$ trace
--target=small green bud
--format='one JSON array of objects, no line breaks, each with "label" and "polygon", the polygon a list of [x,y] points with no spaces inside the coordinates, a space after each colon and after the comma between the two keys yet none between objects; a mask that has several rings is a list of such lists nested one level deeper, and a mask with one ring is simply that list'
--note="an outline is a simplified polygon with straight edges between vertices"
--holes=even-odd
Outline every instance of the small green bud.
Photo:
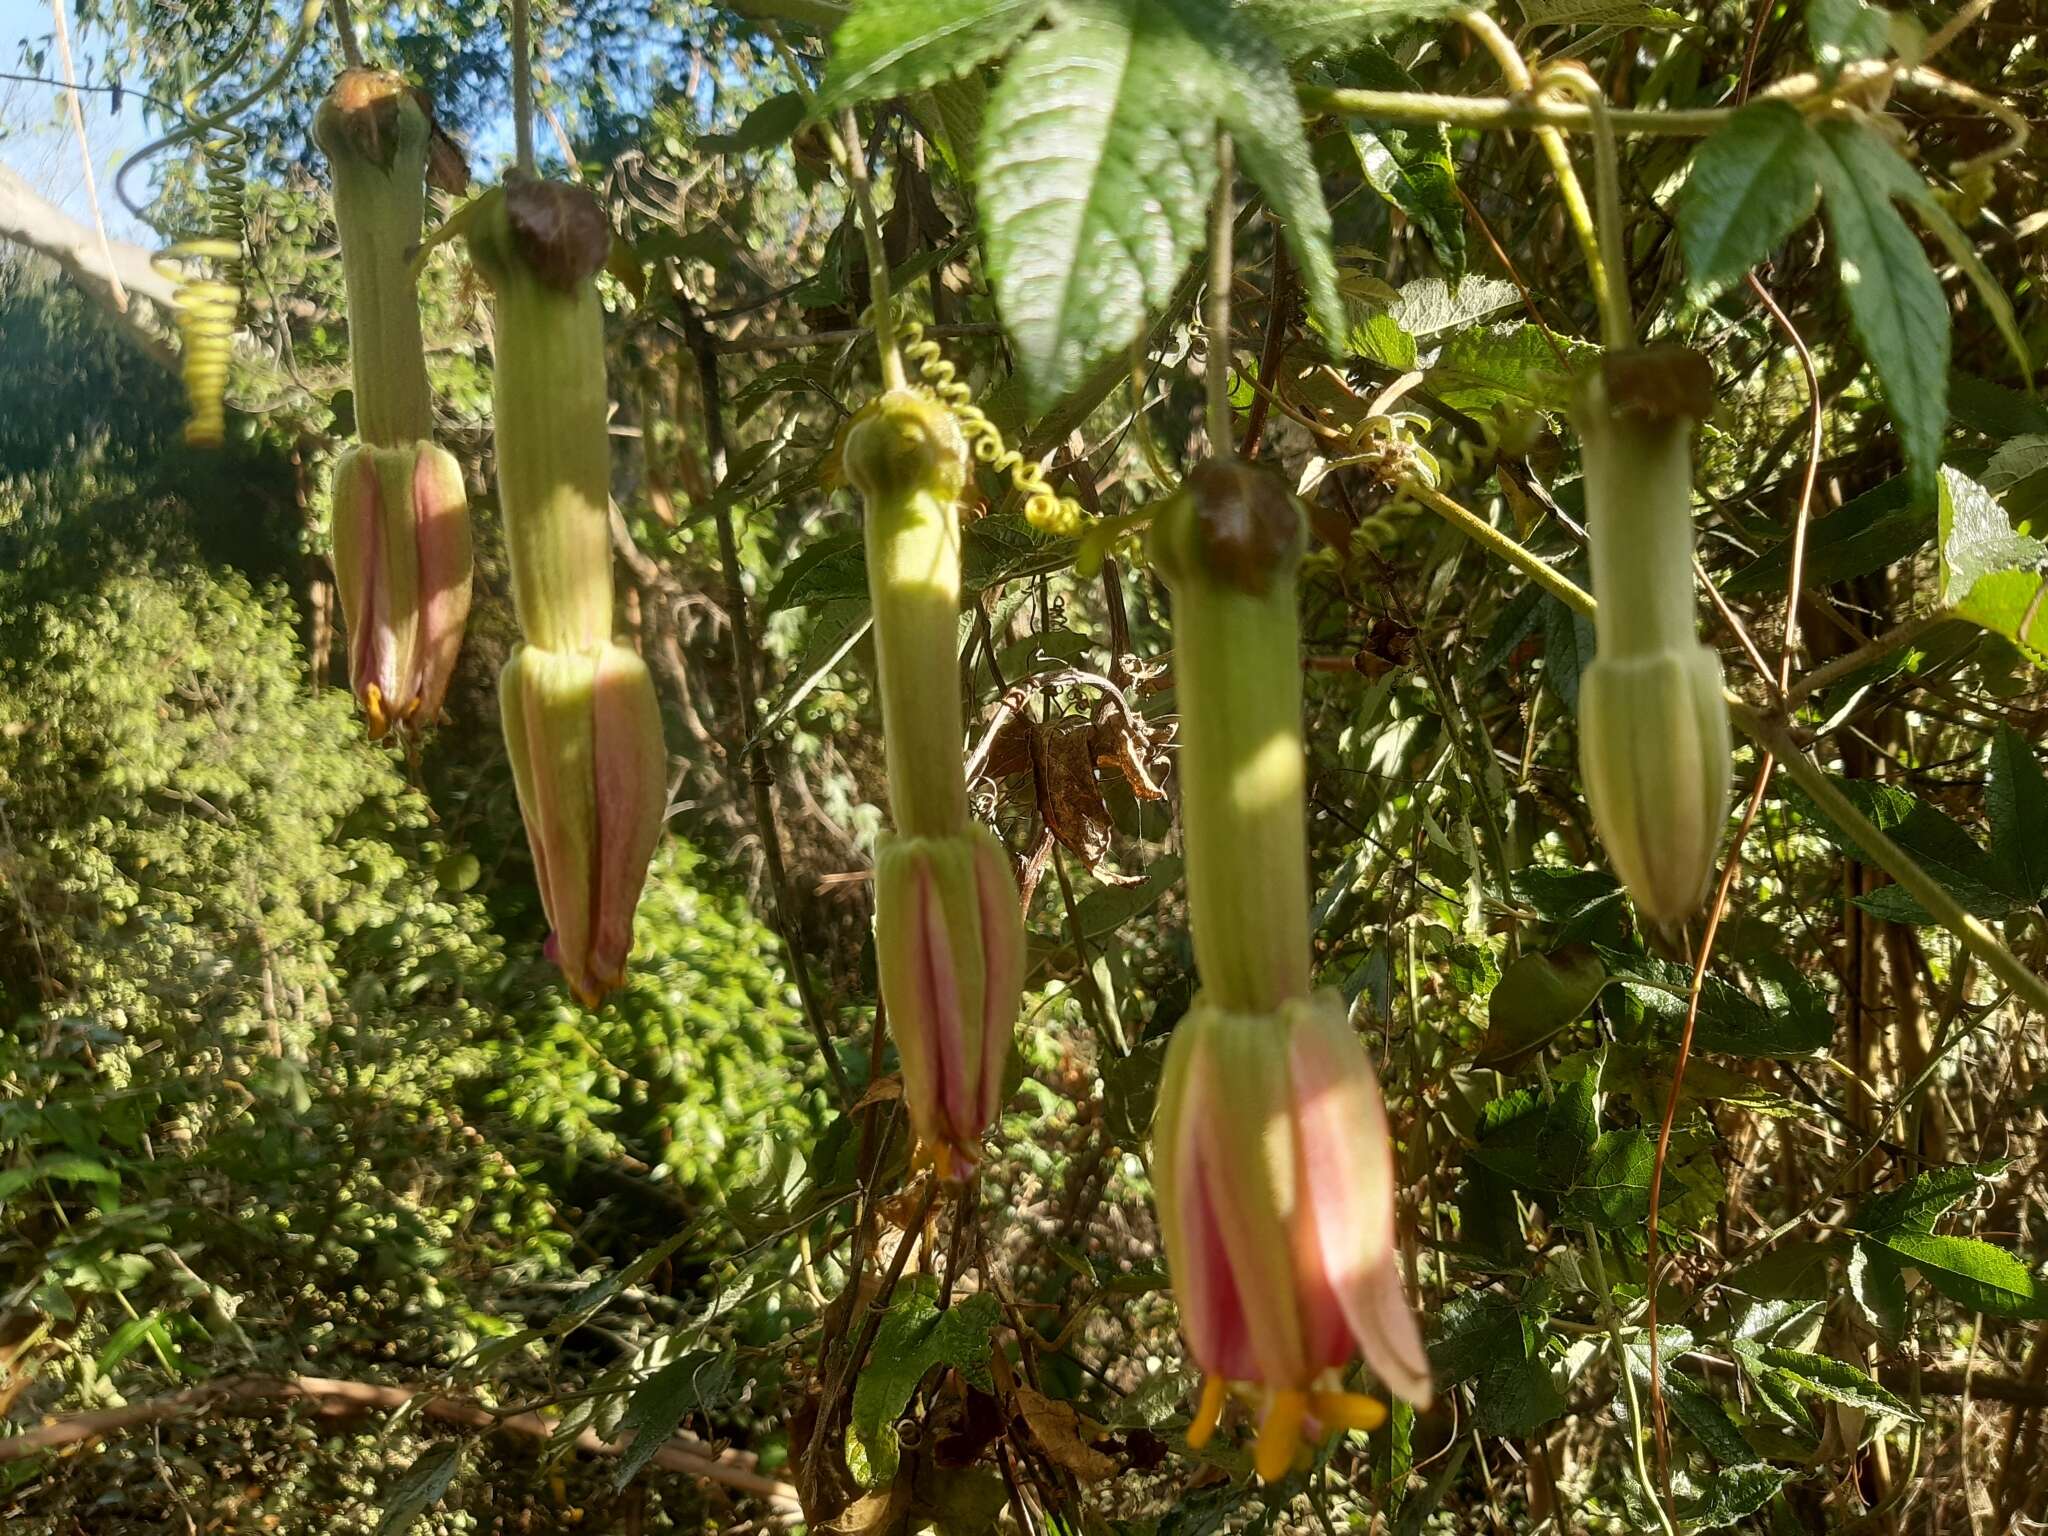
[{"label": "small green bud", "polygon": [[1726,822],[1732,774],[1731,741],[1720,659],[1710,648],[1694,643],[1629,658],[1598,655],[1580,679],[1579,719],[1581,771],[1593,817],[1612,864],[1643,913],[1660,926],[1675,925],[1700,907],[1711,881],[1719,838]]}]

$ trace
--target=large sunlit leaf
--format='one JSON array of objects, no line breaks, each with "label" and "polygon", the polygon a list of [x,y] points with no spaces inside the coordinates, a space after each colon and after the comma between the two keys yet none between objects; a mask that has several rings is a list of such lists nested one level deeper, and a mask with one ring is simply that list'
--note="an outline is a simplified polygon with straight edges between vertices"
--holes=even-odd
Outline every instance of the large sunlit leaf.
[{"label": "large sunlit leaf", "polygon": [[1001,314],[1014,342],[1033,411],[1044,410],[1082,382],[1097,363],[1122,351],[1167,297],[1203,236],[1205,207],[1215,182],[1214,104],[1226,89],[1212,58],[1160,0],[1106,0],[1064,10],[1057,24],[1030,37],[1015,51],[992,97],[982,135],[979,180],[989,268]]},{"label": "large sunlit leaf", "polygon": [[1046,0],[863,0],[832,35],[830,59],[819,102],[824,110],[856,102],[908,94],[958,76],[1005,51],[1035,25],[1046,8]]},{"label": "large sunlit leaf", "polygon": [[2048,665],[2048,542],[2015,531],[1999,501],[1980,485],[1954,469],[1944,468],[1939,481],[1939,515],[1942,603],[1958,614],[2012,641],[2037,664]]},{"label": "large sunlit leaf", "polygon": [[1246,175],[1263,191],[1293,251],[1315,319],[1325,335],[1341,335],[1344,325],[1325,205],[1283,59],[1225,0],[1075,0],[1016,50],[993,96],[982,135],[979,183],[989,265],[999,309],[1017,346],[1028,402],[1042,412],[1083,383],[1095,366],[1123,351],[1168,297],[1206,232],[1206,207],[1216,179],[1215,146],[1218,126],[1233,134]]},{"label": "large sunlit leaf", "polygon": [[1931,1286],[1967,1308],[2001,1317],[2024,1319],[2048,1318],[2048,1286],[2015,1255],[1981,1239],[1895,1231],[1877,1238],[1887,1249],[1919,1270]]},{"label": "large sunlit leaf", "polygon": [[1839,276],[1855,330],[1877,375],[1917,492],[1933,494],[1947,419],[1947,379],[1951,340],[1947,300],[1918,240],[1895,205],[1896,186],[1871,178],[1863,136],[1873,130],[1846,120],[1823,123],[1817,131],[1817,163]]}]

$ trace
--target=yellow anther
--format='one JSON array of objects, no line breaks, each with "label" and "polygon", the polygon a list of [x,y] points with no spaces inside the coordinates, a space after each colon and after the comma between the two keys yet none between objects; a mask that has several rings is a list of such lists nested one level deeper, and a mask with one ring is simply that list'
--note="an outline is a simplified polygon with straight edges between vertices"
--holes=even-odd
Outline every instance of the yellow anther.
[{"label": "yellow anther", "polygon": [[1279,1390],[1271,1393],[1254,1449],[1254,1468],[1263,1482],[1276,1482],[1292,1469],[1300,1445],[1302,1428],[1309,1409],[1309,1393],[1297,1390]]},{"label": "yellow anther", "polygon": [[1310,1415],[1327,1430],[1353,1430],[1368,1432],[1378,1429],[1387,1419],[1388,1410],[1382,1402],[1367,1395],[1340,1391],[1314,1391],[1309,1394]]},{"label": "yellow anther", "polygon": [[381,739],[386,733],[391,722],[385,710],[381,688],[373,682],[366,688],[364,704],[371,739]]},{"label": "yellow anther", "polygon": [[1187,1431],[1186,1442],[1189,1449],[1198,1451],[1210,1441],[1218,1424],[1227,1396],[1227,1384],[1221,1376],[1211,1374],[1204,1381],[1197,1409]]}]

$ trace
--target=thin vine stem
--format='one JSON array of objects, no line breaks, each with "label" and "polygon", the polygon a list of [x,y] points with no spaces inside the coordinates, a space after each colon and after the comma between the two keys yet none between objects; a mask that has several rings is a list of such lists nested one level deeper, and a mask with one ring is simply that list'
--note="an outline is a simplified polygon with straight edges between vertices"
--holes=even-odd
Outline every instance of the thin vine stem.
[{"label": "thin vine stem", "polygon": [[352,69],[364,67],[364,60],[354,22],[351,0],[330,0],[330,11],[336,30],[338,44],[346,66]]},{"label": "thin vine stem", "polygon": [[[1970,913],[1906,851],[1875,825],[1805,752],[1783,719],[1756,708],[1732,692],[1725,696],[1732,724],[1778,759],[1780,768],[1813,800],[1827,819],[1877,865],[1904,887],[1936,920],[2043,1017],[2048,1020],[2048,982],[2028,968],[1987,925]],[[1593,595],[1556,571],[1532,551],[1437,491],[1411,479],[1403,487],[1414,499],[1471,535],[1491,552],[1526,573],[1574,611],[1591,619],[1599,607]]]},{"label": "thin vine stem", "polygon": [[[1613,288],[1622,278],[1610,274],[1592,212],[1561,130],[1547,124],[1534,127],[1533,132],[1550,163],[1566,213],[1580,243],[1605,326],[1612,324],[1616,313],[1625,314],[1625,299],[1618,310]],[[1534,81],[1518,48],[1494,19],[1486,12],[1474,9],[1458,12],[1457,20],[1476,36],[1494,59],[1512,93],[1534,98]],[[1589,127],[1595,119],[1589,106],[1586,117]]]},{"label": "thin vine stem", "polygon": [[511,85],[515,136],[515,159],[518,170],[529,176],[536,175],[533,123],[532,67],[530,29],[530,0],[510,0]]},{"label": "thin vine stem", "polygon": [[871,309],[867,320],[876,341],[883,387],[889,391],[905,388],[908,380],[898,346],[887,256],[853,109],[844,109],[836,122],[820,110],[820,103],[797,55],[774,21],[760,23],[789,73],[796,93],[821,130],[827,149],[854,205],[869,271]]},{"label": "thin vine stem", "polygon": [[1207,411],[1206,426],[1212,456],[1230,452],[1233,434],[1228,382],[1231,327],[1231,287],[1234,269],[1234,150],[1229,134],[1218,134],[1216,150],[1218,181],[1212,209],[1205,319],[1208,341],[1204,372]]},{"label": "thin vine stem", "polygon": [[1597,1232],[1590,1223],[1582,1228],[1599,1297],[1599,1309],[1608,1332],[1629,1411],[1630,1425],[1630,1445],[1637,1477],[1646,1499],[1654,1509],[1665,1536],[1678,1536],[1677,1528],[1651,1482],[1643,1445],[1641,1411],[1619,1316],[1608,1281]]},{"label": "thin vine stem", "polygon": [[1627,291],[1628,269],[1623,240],[1625,228],[1621,201],[1617,139],[1603,89],[1582,66],[1573,63],[1547,72],[1543,85],[1583,101],[1591,114],[1595,155],[1596,238],[1606,279],[1598,285],[1603,341],[1609,351],[1624,351],[1634,346],[1634,321]]}]

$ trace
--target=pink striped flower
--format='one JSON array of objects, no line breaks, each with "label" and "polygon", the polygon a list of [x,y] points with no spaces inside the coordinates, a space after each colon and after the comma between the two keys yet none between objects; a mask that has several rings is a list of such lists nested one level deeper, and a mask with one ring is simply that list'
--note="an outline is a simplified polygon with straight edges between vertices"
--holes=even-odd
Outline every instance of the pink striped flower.
[{"label": "pink striped flower", "polygon": [[901,1065],[905,1104],[920,1143],[943,1177],[963,1177],[980,1161],[981,1139],[997,1113],[1023,978],[1024,938],[1018,891],[1006,852],[985,828],[971,823],[967,831],[949,836],[884,836],[877,855],[875,928],[880,989]]},{"label": "pink striped flower", "polygon": [[358,447],[348,452],[336,466],[332,531],[336,580],[348,634],[350,686],[363,707],[373,739],[382,737],[394,725],[425,727],[437,719],[459,653],[471,600],[472,565],[470,528],[462,471],[451,455],[424,441],[405,448]]},{"label": "pink striped flower", "polygon": [[667,760],[656,693],[647,667],[630,648],[613,643],[591,651],[554,652],[522,645],[500,675],[501,714],[519,802],[551,931],[547,949],[580,1001],[591,1008],[622,981],[632,941],[633,918],[664,820]]},{"label": "pink striped flower", "polygon": [[1282,1003],[1274,1014],[1232,1013],[1199,998],[1171,1037],[1153,1128],[1153,1173],[1161,1225],[1189,1351],[1207,1378],[1188,1442],[1197,1449],[1208,1440],[1233,1389],[1255,1405],[1260,1424],[1254,1458],[1259,1475],[1270,1482],[1288,1473],[1304,1435],[1377,1427],[1386,1417],[1382,1403],[1344,1388],[1343,1373],[1360,1356],[1387,1390],[1419,1406],[1430,1400],[1429,1366],[1419,1331],[1402,1289],[1394,1227],[1393,1169],[1387,1120],[1373,1066],[1335,994],[1324,992]]}]

